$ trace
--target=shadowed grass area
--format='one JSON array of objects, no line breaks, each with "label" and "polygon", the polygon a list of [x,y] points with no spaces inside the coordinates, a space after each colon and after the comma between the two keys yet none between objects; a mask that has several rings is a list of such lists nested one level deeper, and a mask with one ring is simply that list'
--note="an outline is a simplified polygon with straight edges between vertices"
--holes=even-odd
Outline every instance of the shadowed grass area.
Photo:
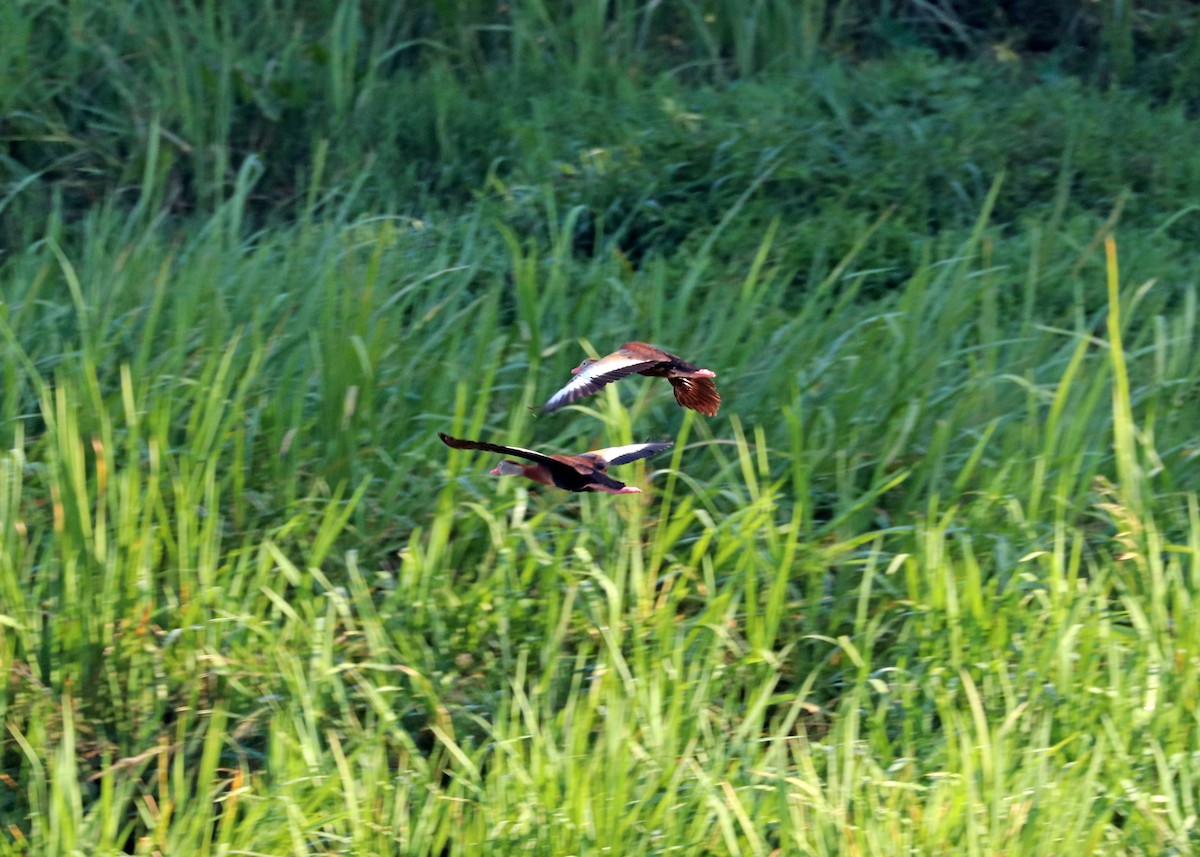
[{"label": "shadowed grass area", "polygon": [[[635,264],[701,236],[757,180],[760,201],[791,219],[815,216],[844,224],[832,246],[800,232],[804,271],[840,257],[867,223],[892,206],[896,215],[870,249],[878,266],[900,264],[910,274],[910,238],[967,226],[982,206],[993,176],[1010,171],[996,211],[1004,223],[1053,210],[1058,218],[1107,213],[1126,190],[1125,223],[1193,240],[1196,134],[1192,121],[1200,66],[1200,13],[1186,2],[874,3],[869,0],[570,4],[435,3],[397,6],[353,0],[277,1],[247,5],[20,0],[0,12],[0,210],[0,250],[22,247],[107,205],[129,213],[131,236],[162,220],[206,216],[235,195],[251,229],[309,218],[460,210],[483,196],[501,197],[500,215],[524,234],[538,229],[545,186],[563,208],[580,205],[573,243],[578,252],[619,247]],[[1029,33],[1047,36],[1062,49],[1023,46]]]}]

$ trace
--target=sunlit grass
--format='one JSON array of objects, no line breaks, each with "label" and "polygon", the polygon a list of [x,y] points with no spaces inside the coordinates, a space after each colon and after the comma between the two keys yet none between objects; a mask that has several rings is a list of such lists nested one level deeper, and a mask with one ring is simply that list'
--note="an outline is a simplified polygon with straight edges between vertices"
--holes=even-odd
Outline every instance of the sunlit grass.
[{"label": "sunlit grass", "polygon": [[[1183,61],[1163,107],[996,63],[948,64],[914,51],[863,64],[828,59],[843,44],[869,45],[852,2],[579,5],[438,3],[424,19],[352,2],[173,8],[156,0],[139,6],[24,2],[0,10],[0,167],[0,434],[0,854],[932,854],[1193,853],[1200,693],[1197,293],[1190,259],[1196,189],[1186,42],[1169,43],[1155,62]],[[488,473],[495,456],[446,449],[435,432],[567,452],[671,438],[675,448],[620,474],[645,495],[576,496]],[[714,420],[678,408],[663,382],[634,376],[555,414],[537,410],[581,359],[632,339],[650,340],[715,370],[724,405]],[[1129,75],[1140,18],[1093,3],[1113,80]]]},{"label": "sunlit grass", "polygon": [[[608,260],[581,262],[465,220],[433,227],[383,220],[309,224],[232,245],[224,214],[180,245],[148,237],[121,249],[119,220],[94,220],[79,260],[47,241],[5,268],[6,453],[3,458],[0,651],[9,679],[0,689],[5,731],[4,853],[218,852],[505,853],[518,845],[554,855],[605,847],[624,853],[888,853],[933,851],[1055,853],[1066,840],[1100,851],[1188,847],[1200,626],[1191,616],[1200,519],[1194,494],[1194,290],[1119,281],[1115,255],[1085,261],[1075,304],[1047,317],[1004,286],[1038,274],[996,263],[985,211],[952,258],[931,258],[892,296],[870,304],[844,297],[862,279],[851,255],[796,314],[777,299],[776,225],[757,238],[733,287],[721,286],[739,265],[701,256],[624,272]],[[446,451],[437,430],[574,451],[657,436],[679,441],[670,454],[631,469],[642,498],[577,497],[488,476],[489,456]],[[664,387],[635,377],[556,415],[531,413],[586,350],[615,347],[632,327],[645,337],[717,367],[725,405],[712,421],[678,409]],[[1013,236],[1005,254],[1040,253],[1037,243]],[[658,280],[693,283],[668,302]]]}]

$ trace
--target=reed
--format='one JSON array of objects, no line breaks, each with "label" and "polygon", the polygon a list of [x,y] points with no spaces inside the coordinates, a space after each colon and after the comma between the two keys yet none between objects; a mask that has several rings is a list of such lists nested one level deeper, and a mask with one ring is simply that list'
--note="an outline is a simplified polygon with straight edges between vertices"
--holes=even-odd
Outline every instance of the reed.
[{"label": "reed", "polygon": [[[146,234],[124,248],[121,217],[94,218],[78,255],[46,240],[6,266],[5,363],[21,371],[6,393],[0,647],[11,678],[0,691],[10,775],[3,852],[154,850],[500,852],[522,842],[550,854],[608,845],[629,853],[977,849],[1051,850],[1064,829],[1096,849],[1186,847],[1189,827],[1189,730],[1198,690],[1186,665],[1200,645],[1191,609],[1199,532],[1187,391],[1196,378],[1190,286],[1123,284],[1114,259],[1086,261],[1077,276],[1098,280],[1062,312],[1025,314],[1019,288],[1033,267],[997,264],[1001,252],[1043,259],[1039,234],[995,239],[987,207],[950,256],[928,258],[892,296],[845,299],[866,276],[850,253],[798,316],[777,293],[776,220],[748,248],[742,276],[713,250],[619,274],[602,257],[584,265],[466,218],[433,228],[387,219],[307,223],[234,244],[227,210],[181,243]],[[628,319],[661,313],[661,340],[717,366],[726,405],[714,421],[681,411],[661,389],[632,379],[554,415],[528,414],[587,348],[613,343]],[[435,430],[571,449],[640,439],[646,430],[679,439],[670,457],[634,470],[645,498],[570,497],[486,476],[488,456],[445,451]],[[714,307],[697,326],[666,310],[665,283],[686,282],[685,307]],[[571,313],[568,282],[597,283]],[[489,272],[488,259],[509,254],[514,280]],[[1072,283],[1061,274],[1036,275],[1039,292]]]},{"label": "reed", "polygon": [[[1182,108],[1192,65],[1178,64],[1178,95],[1149,106],[1129,92],[1022,80],[1006,63],[960,64],[898,50],[868,65],[822,59],[848,44],[865,50],[935,8],[958,15],[955,40],[986,45],[993,34],[954,4],[774,3],[551,5],[435,3],[412,15],[349,0],[187,8],[33,1],[0,8],[0,182],[0,855],[413,853],[830,854],[952,853],[1191,853],[1194,837],[1200,536],[1196,444],[1195,131]],[[627,471],[644,496],[576,496],[487,475],[494,457],[445,448],[436,431],[566,452],[669,437],[676,447]],[[663,384],[633,377],[551,415],[535,410],[581,358],[640,337],[715,368],[724,404],[714,420],[678,408]],[[1147,19],[1094,3],[1110,43],[1136,52]],[[1162,55],[1187,59],[1187,30]],[[1104,53],[1119,78],[1129,55]]]}]

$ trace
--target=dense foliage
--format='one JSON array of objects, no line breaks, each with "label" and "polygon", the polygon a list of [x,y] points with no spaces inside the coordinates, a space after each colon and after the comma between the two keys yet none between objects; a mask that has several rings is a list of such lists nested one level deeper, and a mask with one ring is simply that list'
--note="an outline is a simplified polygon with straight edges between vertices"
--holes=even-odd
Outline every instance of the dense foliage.
[{"label": "dense foliage", "polygon": [[[1191,853],[1196,818],[1200,554],[1200,368],[1195,267],[1200,17],[1191,4],[1092,2],[351,3],[316,0],[249,4],[16,0],[0,15],[0,854],[237,853],[588,854]],[[645,496],[577,496],[486,475],[495,457],[446,449],[435,431],[570,452],[669,436],[672,453],[621,471]],[[656,342],[715,369],[725,405],[714,420],[677,409],[663,384],[632,378],[555,415],[534,411],[587,350],[602,353],[633,337]]]},{"label": "dense foliage", "polygon": [[[661,193],[692,193],[730,175],[711,159],[717,146],[743,158],[799,145],[810,127],[924,119],[900,145],[920,147],[910,160],[925,169],[973,166],[986,177],[1011,153],[1032,145],[1029,162],[1057,161],[1080,123],[1112,127],[1099,104],[1027,93],[1031,84],[1128,89],[1132,99],[1194,111],[1200,82],[1200,10],[1185,0],[1133,3],[1072,0],[988,2],[859,0],[723,0],[711,3],[582,2],[500,4],[485,0],[427,3],[272,0],[264,3],[86,2],[16,0],[0,9],[0,161],[10,174],[0,189],[12,216],[0,236],[7,247],[33,239],[52,210],[71,221],[98,204],[137,206],[148,216],[202,214],[229,197],[247,171],[256,179],[246,203],[250,217],[293,219],[300,211],[338,206],[352,192],[354,211],[416,211],[473,198],[491,179],[541,184],[554,178],[547,161],[572,162],[595,147],[638,146],[645,131],[666,151],[646,153],[652,169],[681,165],[687,172],[658,182]],[[960,152],[926,151],[928,126],[931,113],[954,125],[964,119],[954,108],[993,108],[995,120],[1024,132],[1016,141],[998,138],[974,161]],[[729,84],[754,81],[793,91],[748,100],[769,118],[745,140],[731,138],[730,123],[748,118],[726,110]],[[862,183],[855,161],[841,165],[834,150],[813,166],[832,181]],[[960,74],[932,62],[938,56],[1000,66],[1005,72]],[[646,112],[665,108],[680,132],[700,130],[700,138],[689,146]],[[1110,168],[1090,178],[1111,194],[1126,182]],[[884,152],[862,152],[874,165],[901,160]],[[904,72],[877,67],[909,54]],[[1065,99],[1077,114],[1057,118]],[[1122,166],[1140,176],[1147,164]]]}]

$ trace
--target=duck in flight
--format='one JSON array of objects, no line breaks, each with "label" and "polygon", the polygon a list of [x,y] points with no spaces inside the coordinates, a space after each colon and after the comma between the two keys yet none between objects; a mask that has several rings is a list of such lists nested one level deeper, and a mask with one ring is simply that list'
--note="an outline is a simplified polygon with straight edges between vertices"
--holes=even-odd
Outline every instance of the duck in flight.
[{"label": "duck in flight", "polygon": [[532,462],[528,464],[505,459],[489,473],[497,476],[520,475],[543,484],[555,486],[571,492],[595,491],[613,494],[642,493],[642,489],[629,486],[608,476],[606,470],[609,465],[620,465],[651,456],[674,445],[673,442],[635,444],[592,451],[576,455],[548,455],[533,450],[455,438],[439,432],[438,436],[448,446],[458,449],[476,449],[514,456]]},{"label": "duck in flight", "polygon": [[712,380],[717,374],[711,370],[697,367],[666,351],[645,343],[626,342],[620,349],[599,359],[589,358],[582,361],[572,372],[574,379],[552,396],[543,407],[543,411],[553,411],[586,396],[593,394],[606,385],[634,373],[655,377],[665,377],[672,385],[677,402],[683,407],[689,408],[707,416],[716,416],[720,405],[720,397]]}]

